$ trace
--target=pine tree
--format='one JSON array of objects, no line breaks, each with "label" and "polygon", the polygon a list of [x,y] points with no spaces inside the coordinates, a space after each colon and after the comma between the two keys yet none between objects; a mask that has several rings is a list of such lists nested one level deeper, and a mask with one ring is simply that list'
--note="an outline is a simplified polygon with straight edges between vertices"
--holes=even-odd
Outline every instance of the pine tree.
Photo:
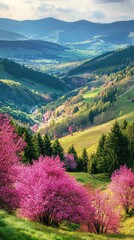
[{"label": "pine tree", "polygon": [[82,153],[81,159],[82,167],[83,171],[87,173],[88,171],[88,164],[89,160],[87,152],[85,147]]},{"label": "pine tree", "polygon": [[33,160],[34,160],[38,159],[41,154],[39,143],[38,139],[38,135],[36,134],[34,134],[32,138],[33,153]]},{"label": "pine tree", "polygon": [[22,161],[25,163],[32,163],[32,159],[35,159],[33,146],[32,137],[32,135],[26,128],[25,131],[23,135],[23,138],[26,143],[26,147],[25,147],[23,152]]},{"label": "pine tree", "polygon": [[96,165],[97,170],[98,168],[98,173],[101,173],[106,172],[107,168],[106,161],[106,135],[103,134],[100,139],[98,145],[96,155],[96,160],[97,158]]},{"label": "pine tree", "polygon": [[60,157],[61,161],[64,161],[64,151],[59,142],[58,139],[56,139],[53,144],[53,148],[52,146],[53,151],[53,155],[56,157],[58,155]]},{"label": "pine tree", "polygon": [[38,142],[40,150],[40,155],[44,156],[45,154],[44,146],[44,142],[40,134],[41,133],[38,133],[37,138],[38,138]]},{"label": "pine tree", "polygon": [[126,132],[129,144],[130,156],[130,166],[128,167],[131,167],[134,171],[134,122],[132,125],[128,126]]},{"label": "pine tree", "polygon": [[42,155],[47,156],[52,156],[52,151],[53,151],[51,146],[51,142],[47,134],[45,134],[44,139],[44,144],[43,142],[44,148],[44,154]]},{"label": "pine tree", "polygon": [[107,172],[111,174],[114,170],[118,169],[121,165],[125,165],[125,163],[128,167],[130,160],[130,154],[128,140],[124,133],[121,130],[119,125],[117,121],[116,121],[113,126],[110,133],[108,134],[106,144],[106,149],[107,153],[106,156],[107,168]]},{"label": "pine tree", "polygon": [[128,121],[127,123],[126,119],[122,122],[121,127],[121,129],[123,130],[127,130],[126,129],[128,125]]}]

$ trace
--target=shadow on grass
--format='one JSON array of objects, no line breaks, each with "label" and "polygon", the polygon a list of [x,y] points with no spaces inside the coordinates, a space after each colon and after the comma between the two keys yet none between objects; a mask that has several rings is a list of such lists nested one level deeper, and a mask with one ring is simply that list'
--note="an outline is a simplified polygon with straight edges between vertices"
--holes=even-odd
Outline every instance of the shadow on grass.
[{"label": "shadow on grass", "polygon": [[107,236],[111,238],[107,238],[110,240],[115,239],[132,239],[130,240],[134,239],[134,234],[124,234],[118,233],[120,234],[108,234]]},{"label": "shadow on grass", "polygon": [[0,217],[0,240],[81,240],[81,237],[75,233],[74,236],[70,232],[70,234],[56,229],[47,227],[34,222],[29,222],[22,219],[16,218],[14,216],[5,214],[1,214]]}]

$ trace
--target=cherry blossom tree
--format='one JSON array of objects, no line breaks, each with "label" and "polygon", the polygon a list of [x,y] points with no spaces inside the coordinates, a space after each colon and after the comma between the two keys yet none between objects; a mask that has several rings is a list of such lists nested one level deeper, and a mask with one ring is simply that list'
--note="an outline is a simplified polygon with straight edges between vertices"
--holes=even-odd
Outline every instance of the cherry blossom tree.
[{"label": "cherry blossom tree", "polygon": [[13,187],[14,178],[15,174],[13,170],[13,165],[19,162],[21,155],[21,153],[25,145],[25,144],[21,137],[18,136],[15,132],[15,130],[13,126],[7,116],[5,115],[0,114],[0,208],[12,209],[12,208],[17,206],[18,200],[17,202],[16,192],[14,188]]},{"label": "cherry blossom tree", "polygon": [[121,166],[120,169],[115,171],[112,175],[111,179],[110,188],[112,191],[114,196],[117,200],[120,205],[122,206],[126,213],[130,213],[133,209],[134,211],[134,174],[131,169],[130,169],[125,166]]},{"label": "cherry blossom tree", "polygon": [[71,154],[65,154],[65,164],[66,170],[70,171],[74,171],[75,170],[77,165],[73,155]]},{"label": "cherry blossom tree", "polygon": [[115,205],[115,202],[112,200],[107,192],[102,192],[99,190],[95,190],[97,191],[92,191],[92,204],[95,209],[95,212],[94,219],[92,220],[92,224],[89,225],[88,228],[90,232],[93,232],[98,234],[111,233],[117,233],[120,226],[120,222],[121,218],[120,209],[117,209]]},{"label": "cherry blossom tree", "polygon": [[63,221],[79,223],[86,223],[87,221],[91,222],[93,217],[93,208],[91,207],[89,195],[86,189],[77,183],[75,179],[71,177],[65,172],[64,163],[61,163],[59,157],[40,157],[38,161],[33,162],[33,165],[25,166],[17,166],[18,175],[17,180],[15,185],[20,197],[20,215],[36,221],[39,221],[48,225],[55,225],[57,226]]}]

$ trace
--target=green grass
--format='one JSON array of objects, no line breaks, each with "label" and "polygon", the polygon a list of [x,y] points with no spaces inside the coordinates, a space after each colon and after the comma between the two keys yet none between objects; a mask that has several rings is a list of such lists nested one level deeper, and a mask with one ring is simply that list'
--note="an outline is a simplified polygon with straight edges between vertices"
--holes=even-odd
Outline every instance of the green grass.
[{"label": "green grass", "polygon": [[95,89],[94,89],[90,91],[89,91],[85,94],[83,96],[84,101],[87,102],[92,102],[92,101],[99,93],[102,89],[101,88],[97,88]]},{"label": "green grass", "polygon": [[41,224],[35,222],[31,222],[27,220],[18,218],[15,216],[7,214],[5,211],[0,211],[0,240],[102,240],[123,239],[130,240],[134,239],[134,217],[132,217],[128,219],[122,223],[121,233],[119,234],[101,235],[97,235],[84,232],[76,231],[63,227],[59,229],[55,229],[50,227],[47,227]]},{"label": "green grass", "polygon": [[110,180],[107,175],[108,174],[90,174],[82,172],[70,172],[69,174],[74,177],[75,177],[77,181],[83,184],[87,184],[87,183],[91,185],[91,187],[98,188],[98,187],[102,189],[106,187],[105,186],[110,182]]},{"label": "green grass", "polygon": [[[113,124],[115,120],[113,120],[103,124],[102,124],[98,126],[92,127],[86,130],[80,131],[73,134],[73,136],[69,135],[66,136],[59,139],[60,142],[62,147],[64,148],[65,152],[67,152],[69,147],[73,145],[75,148],[79,156],[80,155],[82,154],[83,148],[86,148],[89,155],[94,152],[96,151],[97,144],[100,137],[103,133],[107,133],[109,131]],[[130,123],[132,123],[134,120],[134,111],[131,112],[118,118],[119,123],[123,122],[124,118],[125,119]],[[134,106],[134,103],[133,104]]]}]

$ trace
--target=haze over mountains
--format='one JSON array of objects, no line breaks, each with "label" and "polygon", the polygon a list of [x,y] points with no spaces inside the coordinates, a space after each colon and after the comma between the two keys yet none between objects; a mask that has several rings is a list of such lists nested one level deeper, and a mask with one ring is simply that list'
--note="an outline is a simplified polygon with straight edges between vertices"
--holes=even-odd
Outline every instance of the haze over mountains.
[{"label": "haze over mountains", "polygon": [[[25,38],[42,40],[49,41],[61,44],[66,44],[78,48],[82,48],[89,47],[93,44],[103,45],[107,43],[116,44],[132,44],[134,40],[133,32],[134,30],[134,20],[109,23],[106,24],[102,23],[95,23],[84,20],[73,22],[67,22],[52,18],[48,18],[37,20],[30,20],[20,21],[8,19],[0,18],[0,29],[6,31],[12,32],[10,37],[8,35],[8,40],[13,40],[13,33],[15,34],[17,41],[21,39],[19,35],[17,40],[17,37],[16,34],[20,34]],[[3,40],[2,34],[0,39]],[[7,38],[5,36],[5,41]]]}]

